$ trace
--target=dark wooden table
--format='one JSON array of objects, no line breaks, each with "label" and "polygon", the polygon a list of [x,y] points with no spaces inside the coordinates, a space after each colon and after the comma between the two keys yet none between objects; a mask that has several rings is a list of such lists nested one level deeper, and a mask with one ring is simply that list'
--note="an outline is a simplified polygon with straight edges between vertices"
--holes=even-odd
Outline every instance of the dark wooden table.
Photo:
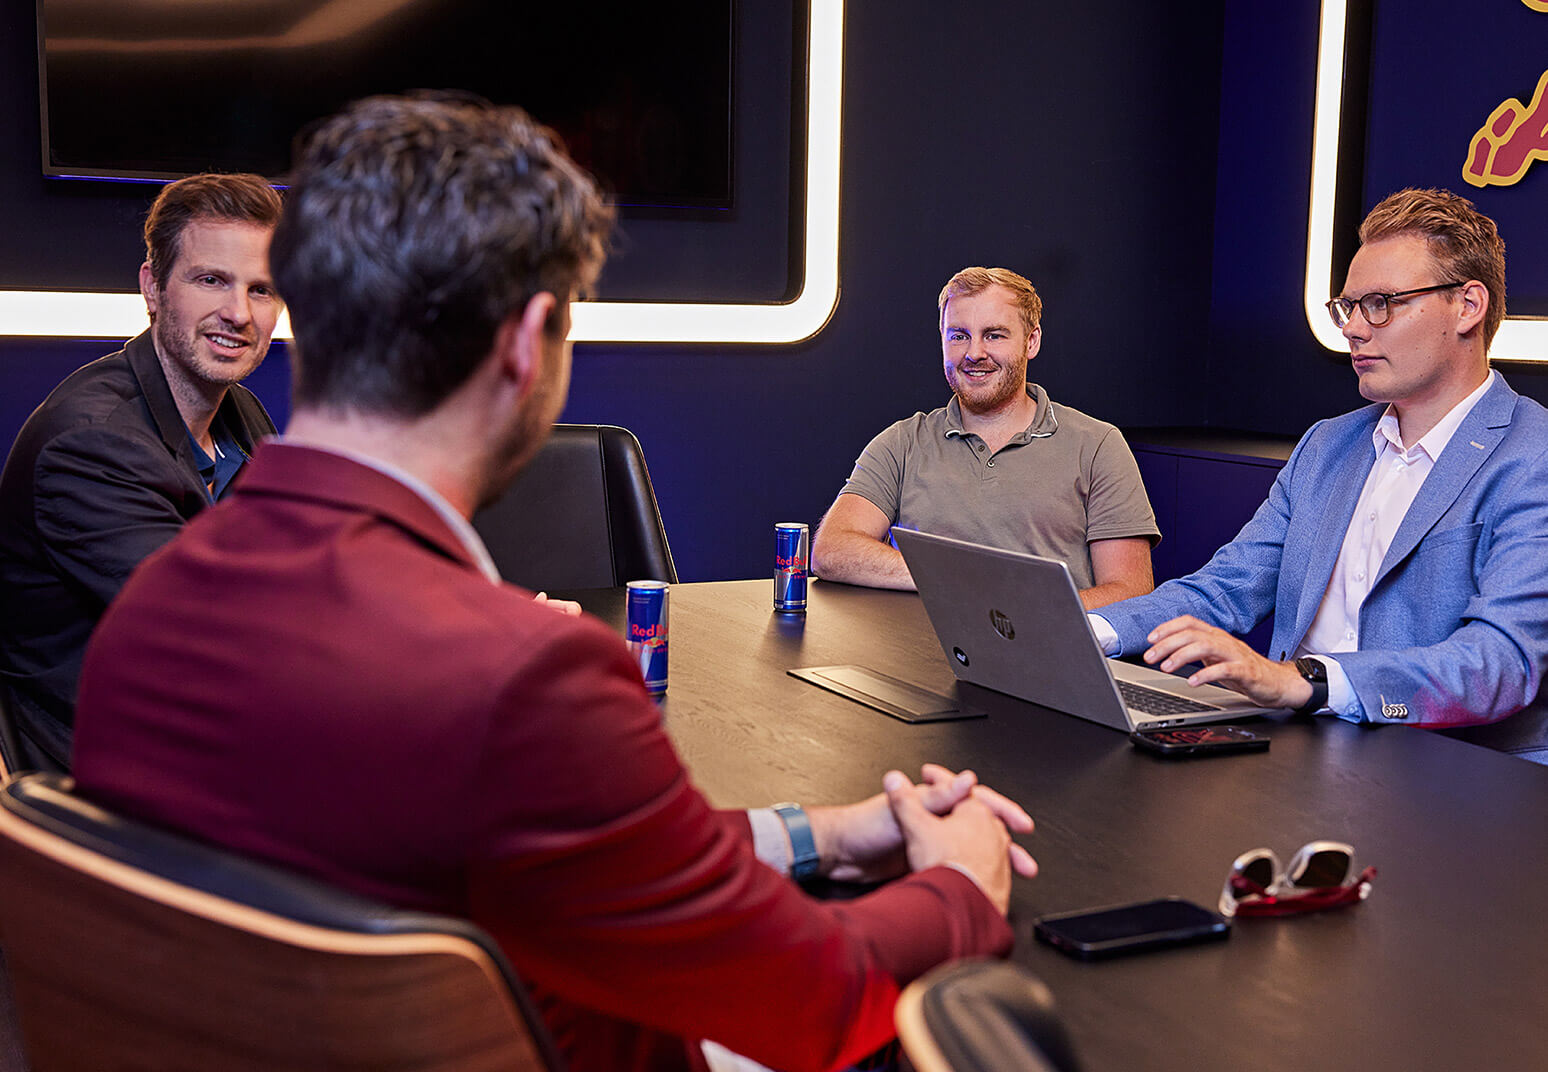
[{"label": "dark wooden table", "polygon": [[[986,719],[911,726],[785,674],[788,668],[854,663],[948,694],[957,688],[917,596],[815,583],[805,617],[774,614],[771,580],[682,584],[671,588],[670,685],[662,706],[665,723],[702,790],[719,806],[753,806],[791,798],[810,804],[846,802],[874,792],[889,766],[915,772],[925,760],[969,768],[1025,805],[1039,825],[1024,842],[1041,864],[1039,878],[1019,882],[1011,903],[1017,959],[1052,987],[1087,1070],[1530,1069],[1548,1069],[1548,889],[1542,822],[1548,818],[1548,769],[1409,728],[1366,729],[1329,719],[1261,721],[1252,727],[1273,737],[1267,753],[1178,761],[1137,753],[1121,733],[968,685],[962,695],[990,714]],[[1367,903],[1310,917],[1239,920],[1228,942],[1087,964],[1067,958],[1033,939],[1032,922],[1039,915],[1176,894],[1213,907],[1232,859],[1247,849],[1270,846],[1284,862],[1301,844],[1319,837],[1346,841],[1381,872]],[[622,630],[622,590],[569,594]]]}]

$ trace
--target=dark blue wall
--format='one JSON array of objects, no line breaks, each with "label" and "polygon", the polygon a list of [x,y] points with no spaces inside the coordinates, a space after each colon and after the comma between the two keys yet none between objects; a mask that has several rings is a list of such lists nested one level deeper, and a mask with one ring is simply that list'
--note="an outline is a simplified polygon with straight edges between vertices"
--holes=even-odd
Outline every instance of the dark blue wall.
[{"label": "dark blue wall", "polygon": [[[1313,342],[1300,309],[1318,4],[1215,0],[1186,8],[1118,0],[1072,4],[995,0],[945,6],[929,0],[850,0],[847,24],[841,300],[832,322],[812,341],[787,348],[578,346],[568,421],[622,423],[644,443],[682,577],[687,581],[768,573],[772,523],[792,518],[816,522],[869,436],[894,419],[945,401],[934,323],[934,295],[949,273],[969,263],[1003,263],[1030,275],[1046,296],[1045,344],[1032,373],[1059,399],[1126,426],[1205,424],[1287,434],[1359,402],[1347,366]],[[1,26],[0,195],[37,188],[35,90],[23,11]],[[109,348],[99,344],[0,340],[0,443],[66,369]],[[138,262],[135,216],[86,193],[72,195],[92,227],[65,227],[56,259],[66,268],[111,255],[127,288]],[[285,409],[279,348],[254,386],[277,411]],[[781,117],[769,113],[744,120],[739,137],[781,136]],[[1548,376],[1508,370],[1512,383],[1548,397]],[[673,272],[720,271],[679,256]]]},{"label": "dark blue wall", "polygon": [[757,575],[770,571],[773,522],[818,519],[869,437],[892,420],[945,402],[933,303],[944,279],[966,264],[1006,264],[1031,276],[1045,296],[1044,345],[1032,372],[1058,399],[1120,423],[1196,423],[1207,419],[1205,398],[1193,381],[1208,307],[1221,12],[1218,5],[1195,6],[1185,21],[1163,5],[1109,2],[1074,4],[853,0],[848,9],[843,171],[842,298],[833,320],[814,341],[776,350],[579,347],[568,420],[620,422],[636,430],[646,450],[681,573],[685,579]]}]

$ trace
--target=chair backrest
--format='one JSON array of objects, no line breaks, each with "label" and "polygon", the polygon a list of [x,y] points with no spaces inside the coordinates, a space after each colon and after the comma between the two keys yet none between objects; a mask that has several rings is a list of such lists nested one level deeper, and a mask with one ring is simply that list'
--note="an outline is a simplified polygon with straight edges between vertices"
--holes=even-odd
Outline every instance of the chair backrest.
[{"label": "chair backrest", "polygon": [[1024,969],[1007,962],[972,960],[945,965],[912,982],[903,992],[894,1011],[899,1037],[908,1060],[918,1072],[1078,1072],[1079,1066],[1047,986]]},{"label": "chair backrest", "polygon": [[641,446],[632,432],[618,426],[557,424],[548,442],[523,470],[513,485],[495,502],[481,510],[472,520],[505,580],[536,590],[618,587],[632,580],[652,579],[674,583],[678,580]]},{"label": "chair backrest", "polygon": [[392,1069],[479,1072],[559,1068],[553,1047],[517,978],[487,935],[463,920],[395,909],[200,843],[113,815],[77,797],[68,776],[34,773],[14,778],[0,793],[0,939],[13,984],[22,1034],[33,1068],[55,1070],[344,1070]]}]

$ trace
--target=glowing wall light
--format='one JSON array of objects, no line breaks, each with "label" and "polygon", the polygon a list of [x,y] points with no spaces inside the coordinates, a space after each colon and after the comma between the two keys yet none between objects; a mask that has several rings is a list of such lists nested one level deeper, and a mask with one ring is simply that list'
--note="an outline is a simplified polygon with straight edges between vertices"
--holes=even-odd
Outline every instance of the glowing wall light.
[{"label": "glowing wall light", "polygon": [[[1325,302],[1337,292],[1343,281],[1332,279],[1336,186],[1339,164],[1339,139],[1344,87],[1347,16],[1347,0],[1324,0],[1321,17],[1317,71],[1304,301],[1307,321],[1316,339],[1330,350],[1347,353],[1349,346],[1327,314]],[[1548,362],[1548,319],[1506,316],[1490,348],[1490,360]]]},{"label": "glowing wall light", "polygon": [[[794,343],[815,335],[828,321],[838,301],[840,152],[843,60],[843,0],[809,0],[805,170],[804,270],[802,291],[791,301],[766,303],[584,302],[572,307],[572,339],[578,342],[755,343]],[[148,322],[139,293],[96,293],[0,290],[0,335],[128,338],[141,332]],[[288,315],[277,324],[275,338],[291,338]]]}]

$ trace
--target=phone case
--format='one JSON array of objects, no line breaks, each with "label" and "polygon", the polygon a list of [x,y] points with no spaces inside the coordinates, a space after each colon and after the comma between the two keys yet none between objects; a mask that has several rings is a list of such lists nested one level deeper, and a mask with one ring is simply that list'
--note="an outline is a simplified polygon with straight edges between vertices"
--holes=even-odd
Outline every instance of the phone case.
[{"label": "phone case", "polygon": [[1150,731],[1134,731],[1129,736],[1137,747],[1157,755],[1175,758],[1268,750],[1269,739],[1234,726],[1204,726]]}]

